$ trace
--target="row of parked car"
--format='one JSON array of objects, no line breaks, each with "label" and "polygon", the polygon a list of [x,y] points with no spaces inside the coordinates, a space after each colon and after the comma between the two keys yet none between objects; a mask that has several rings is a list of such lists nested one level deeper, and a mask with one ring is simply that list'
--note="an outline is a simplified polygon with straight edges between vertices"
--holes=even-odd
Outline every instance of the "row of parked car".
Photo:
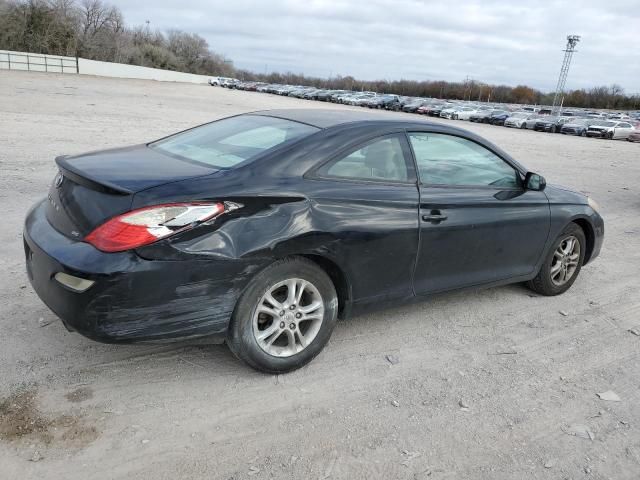
[{"label": "row of parked car", "polygon": [[633,142],[640,142],[640,112],[602,112],[576,109],[555,114],[551,108],[498,104],[478,103],[403,96],[392,94],[383,94],[367,91],[331,90],[305,86],[270,84],[259,82],[243,82],[236,79],[214,77],[208,81],[211,85],[248,91],[254,91],[310,100],[331,102],[349,105],[419,114],[454,120],[459,120],[553,133],[610,139],[626,139]]}]

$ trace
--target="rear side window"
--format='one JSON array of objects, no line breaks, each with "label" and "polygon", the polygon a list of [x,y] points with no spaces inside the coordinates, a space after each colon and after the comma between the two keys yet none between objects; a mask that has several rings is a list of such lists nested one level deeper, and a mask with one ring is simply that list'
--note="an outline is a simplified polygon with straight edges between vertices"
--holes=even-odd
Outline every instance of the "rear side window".
[{"label": "rear side window", "polygon": [[325,165],[318,170],[318,174],[322,176],[335,177],[349,179],[360,179],[373,181],[406,182],[410,179],[400,137],[393,135],[374,140],[344,156]]},{"label": "rear side window", "polygon": [[409,137],[414,151],[421,183],[435,185],[460,186],[492,186],[504,188],[520,188],[519,176],[515,169],[491,151],[476,143],[466,139],[450,135],[433,133],[410,133]]},{"label": "rear side window", "polygon": [[272,148],[288,143],[317,132],[318,128],[308,125],[288,120],[265,116],[255,115],[243,115],[235,117],[224,119],[195,128],[149,144],[151,148],[170,155],[224,169],[233,167],[238,164],[251,159]]}]

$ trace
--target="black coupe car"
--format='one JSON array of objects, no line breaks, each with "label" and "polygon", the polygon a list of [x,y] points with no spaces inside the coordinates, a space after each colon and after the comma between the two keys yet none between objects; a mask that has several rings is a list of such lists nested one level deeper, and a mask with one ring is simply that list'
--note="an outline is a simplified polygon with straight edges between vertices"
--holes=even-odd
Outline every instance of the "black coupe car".
[{"label": "black coupe car", "polygon": [[466,130],[391,114],[383,117],[367,112],[314,110],[268,110],[221,119],[147,144],[56,159],[59,169],[46,199],[32,207],[25,221],[24,242],[28,275],[35,291],[69,329],[102,342],[129,342],[223,336],[234,353],[256,369],[279,373],[300,367],[317,355],[328,341],[338,317],[347,317],[375,306],[387,305],[454,289],[524,282],[543,295],[561,294],[574,283],[582,266],[599,255],[605,228],[594,201],[579,193],[546,184],[544,178],[527,170],[499,148]]}]

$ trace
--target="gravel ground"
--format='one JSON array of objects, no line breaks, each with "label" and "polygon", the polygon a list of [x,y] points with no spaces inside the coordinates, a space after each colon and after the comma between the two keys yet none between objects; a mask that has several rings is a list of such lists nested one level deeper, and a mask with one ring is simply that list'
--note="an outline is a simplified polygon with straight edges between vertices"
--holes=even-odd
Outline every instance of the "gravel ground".
[{"label": "gravel ground", "polygon": [[[26,209],[44,194],[55,173],[53,156],[145,141],[225,115],[274,107],[328,108],[326,104],[196,85],[3,71],[0,75],[0,198],[3,211],[0,268],[0,478],[41,479],[311,478],[388,479],[638,479],[640,472],[640,337],[628,330],[640,327],[640,187],[640,144],[570,137],[464,123],[466,127],[494,141],[550,182],[570,186],[593,195],[601,205],[606,224],[606,238],[601,257],[585,268],[570,292],[555,298],[537,297],[520,285],[439,296],[432,300],[340,322],[324,352],[311,365],[283,377],[258,374],[236,361],[224,346],[154,345],[123,346],[99,345],[67,331],[31,290],[24,272],[21,231]],[[603,400],[596,394],[612,390],[621,401]]]}]

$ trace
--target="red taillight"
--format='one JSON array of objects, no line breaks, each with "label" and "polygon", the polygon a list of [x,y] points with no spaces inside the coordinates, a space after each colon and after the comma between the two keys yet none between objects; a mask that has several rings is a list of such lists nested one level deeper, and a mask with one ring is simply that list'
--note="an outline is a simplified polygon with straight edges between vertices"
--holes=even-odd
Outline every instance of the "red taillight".
[{"label": "red taillight", "polygon": [[116,252],[128,250],[149,244],[190,228],[200,223],[213,218],[224,212],[225,208],[223,203],[178,203],[153,206],[131,211],[109,220],[92,231],[84,240],[98,249],[107,252]]}]

